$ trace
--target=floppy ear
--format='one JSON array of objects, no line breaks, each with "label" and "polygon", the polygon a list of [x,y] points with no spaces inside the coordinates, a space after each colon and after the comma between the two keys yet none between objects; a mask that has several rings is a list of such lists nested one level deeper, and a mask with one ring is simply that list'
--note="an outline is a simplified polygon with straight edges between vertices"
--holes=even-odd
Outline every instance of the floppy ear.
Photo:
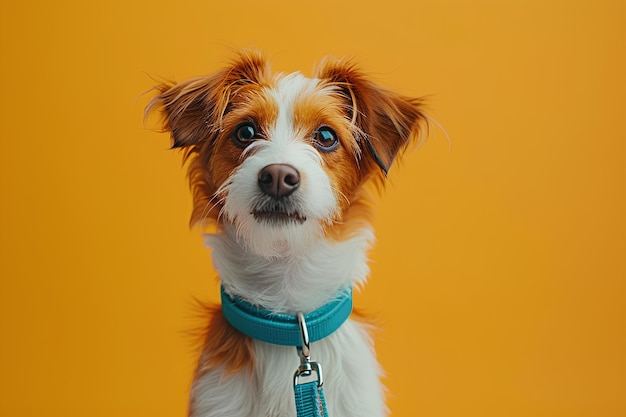
[{"label": "floppy ear", "polygon": [[357,139],[362,149],[366,150],[386,175],[397,154],[418,137],[422,126],[427,125],[425,116],[421,108],[423,100],[414,98],[405,97],[380,87],[367,79],[351,62],[343,60],[323,63],[317,75],[319,79],[325,80],[341,89],[349,102],[352,121],[360,135]]},{"label": "floppy ear", "polygon": [[179,148],[197,144],[210,138],[219,133],[221,120],[228,109],[229,100],[236,94],[238,89],[247,84],[261,83],[269,77],[269,67],[262,55],[258,52],[252,51],[246,51],[239,54],[231,66],[212,75],[196,77],[177,84],[165,82],[153,88],[160,93],[150,101],[145,110],[145,116],[158,109],[163,117],[163,130],[170,132],[173,143],[171,148]]}]

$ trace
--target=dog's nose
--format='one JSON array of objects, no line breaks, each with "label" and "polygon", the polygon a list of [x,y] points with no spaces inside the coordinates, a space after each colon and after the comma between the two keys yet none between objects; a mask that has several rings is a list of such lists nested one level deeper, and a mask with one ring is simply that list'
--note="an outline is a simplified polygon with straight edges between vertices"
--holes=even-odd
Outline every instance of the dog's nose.
[{"label": "dog's nose", "polygon": [[258,177],[258,183],[261,190],[267,195],[277,200],[287,196],[297,189],[300,183],[300,175],[297,169],[290,165],[286,164],[271,164],[260,170]]}]

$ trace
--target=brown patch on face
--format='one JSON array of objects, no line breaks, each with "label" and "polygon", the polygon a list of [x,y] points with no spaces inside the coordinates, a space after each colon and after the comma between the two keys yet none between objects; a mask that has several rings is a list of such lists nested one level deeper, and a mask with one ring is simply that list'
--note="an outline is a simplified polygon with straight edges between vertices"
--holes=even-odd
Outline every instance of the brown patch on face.
[{"label": "brown patch on face", "polygon": [[329,126],[336,134],[341,145],[329,152],[317,148],[323,162],[323,168],[328,176],[338,204],[338,210],[333,222],[325,227],[325,234],[327,238],[338,241],[348,239],[360,230],[369,226],[373,219],[372,211],[373,201],[382,174],[376,163],[369,158],[368,150],[363,148],[362,137],[364,133],[354,121],[350,99],[341,87],[322,81],[321,86],[309,94],[300,97],[294,106],[294,122],[296,130],[315,148],[313,132],[321,126]]},{"label": "brown patch on face", "polygon": [[[341,223],[343,215],[353,200],[353,196],[362,181],[362,172],[359,168],[359,149],[344,107],[344,101],[340,96],[338,90],[332,88],[316,89],[311,93],[300,97],[294,105],[294,127],[309,144],[316,148],[323,162],[323,168],[328,176],[339,207],[336,222]],[[315,143],[315,131],[321,127],[328,127],[335,133],[339,141],[339,146],[332,150],[326,151]]]},{"label": "brown patch on face", "polygon": [[264,127],[270,125],[277,118],[278,110],[275,101],[267,94],[266,89],[258,85],[250,85],[239,90],[237,95],[228,103],[231,108],[224,116],[221,122],[221,131],[212,145],[204,144],[190,164],[188,170],[194,193],[191,224],[218,224],[220,211],[223,206],[223,195],[217,195],[220,186],[224,184],[241,163],[244,149],[235,145],[232,140],[232,136],[239,125],[244,122],[253,122],[258,129],[261,136],[265,136]]},{"label": "brown patch on face", "polygon": [[[182,148],[184,152],[184,160],[188,162],[188,174],[193,196],[193,210],[190,224],[205,223],[217,223],[220,211],[223,205],[216,192],[237,165],[242,151],[230,142],[234,121],[248,109],[253,112],[255,106],[260,105],[258,98],[259,93],[272,82],[269,66],[261,54],[253,51],[243,51],[236,59],[232,65],[212,75],[193,78],[177,84],[168,82],[155,87],[159,94],[146,106],[146,114],[159,111],[163,119],[163,130],[171,133],[174,148]],[[263,111],[258,110],[255,116],[262,120],[264,116],[273,111],[271,106],[265,106]]]}]

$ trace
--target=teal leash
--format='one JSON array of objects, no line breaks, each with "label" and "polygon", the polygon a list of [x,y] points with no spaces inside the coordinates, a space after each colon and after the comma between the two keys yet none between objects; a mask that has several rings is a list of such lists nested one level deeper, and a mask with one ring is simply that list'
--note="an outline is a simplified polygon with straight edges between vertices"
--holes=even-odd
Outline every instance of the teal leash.
[{"label": "teal leash", "polygon": [[277,314],[253,305],[242,299],[230,296],[221,287],[222,309],[225,317],[230,324],[242,333],[255,339],[274,344],[297,347],[300,364],[294,375],[293,384],[297,417],[328,417],[325,399],[322,386],[324,382],[321,364],[311,360],[310,343],[320,340],[328,336],[338,329],[350,316],[352,309],[352,293],[351,289],[341,291],[330,302],[306,315],[300,312],[295,315]]},{"label": "teal leash", "polygon": [[297,417],[327,417],[328,415],[325,401],[322,389],[318,387],[316,381],[306,383],[294,386],[295,398],[297,414]]},{"label": "teal leash", "polygon": [[[321,364],[310,360],[310,343],[307,324],[303,313],[298,313],[297,318],[301,336],[301,344],[298,348],[301,363],[294,375],[294,392],[296,405],[297,417],[328,417],[323,389],[323,374]],[[300,383],[300,379],[304,377],[308,378],[314,375],[315,373],[315,380],[304,383]]]}]

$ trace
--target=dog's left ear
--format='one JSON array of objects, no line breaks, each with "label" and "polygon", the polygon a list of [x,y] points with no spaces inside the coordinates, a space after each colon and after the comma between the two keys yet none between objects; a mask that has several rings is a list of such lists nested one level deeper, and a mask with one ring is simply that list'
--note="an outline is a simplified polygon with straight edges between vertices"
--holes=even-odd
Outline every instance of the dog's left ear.
[{"label": "dog's left ear", "polygon": [[345,60],[332,61],[326,60],[321,66],[316,77],[341,89],[349,103],[347,107],[351,113],[349,116],[356,128],[357,140],[364,151],[369,152],[375,163],[387,174],[396,156],[420,135],[422,128],[427,126],[427,120],[422,109],[423,100],[406,97],[380,87],[372,82],[350,62]]}]

